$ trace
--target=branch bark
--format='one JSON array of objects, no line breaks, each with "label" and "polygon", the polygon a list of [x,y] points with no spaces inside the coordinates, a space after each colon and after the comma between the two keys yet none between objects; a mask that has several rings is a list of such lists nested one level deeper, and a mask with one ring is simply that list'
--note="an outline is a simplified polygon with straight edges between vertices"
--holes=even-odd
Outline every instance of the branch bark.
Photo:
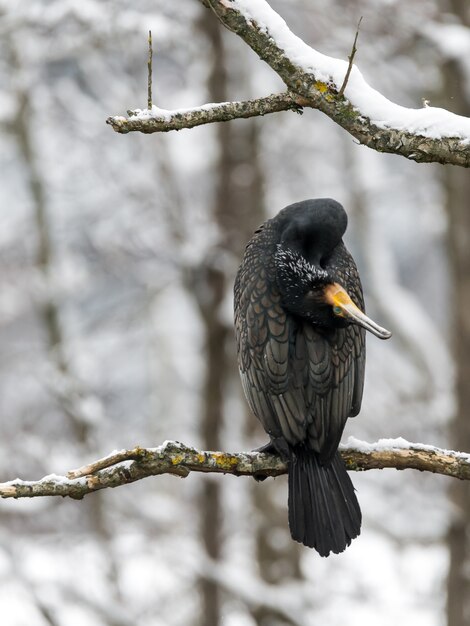
[{"label": "branch bark", "polygon": [[[134,482],[150,476],[169,474],[185,477],[191,472],[219,473],[259,478],[274,477],[287,473],[287,465],[278,456],[257,451],[236,453],[200,451],[177,442],[169,441],[156,448],[135,448],[116,452],[80,468],[69,472],[67,476],[49,475],[37,481],[25,481],[18,478],[14,480],[0,484],[0,498],[12,498],[58,496],[81,499],[87,494],[103,489],[116,487]],[[347,445],[341,447],[340,451],[348,470],[361,471],[373,469],[395,468],[399,470],[412,469],[440,474],[470,481],[470,454],[446,450],[427,445],[410,443],[402,439],[392,440],[381,440],[374,444],[367,444],[350,438]]]},{"label": "branch bark", "polygon": [[282,111],[293,110],[302,114],[302,100],[289,92],[273,94],[263,98],[248,101],[228,102],[209,104],[200,107],[170,111],[154,107],[150,110],[138,110],[128,112],[129,117],[117,116],[110,117],[105,121],[117,132],[124,134],[135,131],[149,134],[157,132],[166,132],[191,128],[209,123],[229,121],[233,119],[254,117]]},{"label": "branch bark", "polygon": [[[289,93],[249,102],[213,104],[184,112],[165,112],[162,117],[158,111],[131,112],[130,117],[111,117],[106,121],[118,132],[164,132],[219,121],[264,114],[297,107],[286,106],[290,101],[298,106],[310,107],[322,111],[364,145],[381,152],[397,154],[417,162],[435,162],[470,167],[470,120],[441,109],[426,107],[422,109],[406,109],[387,100],[366,83],[356,66],[352,67],[347,86],[343,95],[341,88],[349,63],[322,55],[305,44],[290,31],[283,20],[262,0],[251,3],[244,0],[199,0],[213,11],[223,25],[239,36],[281,77],[288,89]],[[263,103],[262,112],[257,111],[258,102]]]}]

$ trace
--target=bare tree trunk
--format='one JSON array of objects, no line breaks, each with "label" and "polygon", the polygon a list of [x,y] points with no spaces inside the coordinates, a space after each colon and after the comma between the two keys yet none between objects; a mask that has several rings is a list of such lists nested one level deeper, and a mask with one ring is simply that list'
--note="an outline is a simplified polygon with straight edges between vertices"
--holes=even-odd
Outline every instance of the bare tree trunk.
[{"label": "bare tree trunk", "polygon": [[[449,312],[454,316],[453,337],[457,376],[456,385],[457,411],[450,427],[450,446],[457,446],[462,450],[470,450],[470,422],[468,415],[470,408],[470,317],[470,214],[469,209],[470,187],[470,176],[468,172],[448,165],[444,170],[444,180],[447,193],[447,208],[449,219],[448,237],[453,287],[453,296],[449,305]],[[448,531],[447,540],[450,556],[450,560],[447,584],[447,626],[470,626],[470,487],[459,481],[453,481],[450,487],[450,496],[453,506],[453,513]],[[458,61],[453,60],[446,63],[442,70],[445,94],[451,97],[451,105],[454,112],[466,116],[470,115],[470,102],[466,93],[466,75]],[[456,15],[465,26],[470,27],[470,17],[466,0],[451,0],[450,5]]]},{"label": "bare tree trunk", "polygon": [[[223,449],[221,438],[222,418],[224,411],[224,390],[234,375],[238,378],[233,330],[225,325],[219,309],[232,289],[236,266],[242,255],[244,247],[256,228],[264,220],[263,170],[259,153],[259,123],[250,120],[218,125],[216,130],[219,148],[219,158],[216,174],[217,178],[212,214],[219,230],[219,245],[208,257],[192,278],[192,289],[199,307],[205,328],[206,358],[206,371],[201,431],[204,448],[211,449]],[[199,26],[211,43],[213,62],[209,79],[209,99],[215,103],[230,99],[229,84],[236,83],[226,75],[227,61],[223,38],[224,30],[216,20],[207,20],[204,15]],[[212,559],[219,559],[222,553],[220,483],[205,478],[201,506],[203,514],[201,533],[206,551]],[[203,599],[202,622],[205,626],[218,626],[220,622],[220,589],[214,582],[202,579],[200,585]],[[267,580],[271,580],[272,560],[279,560],[278,550],[269,551],[264,526],[257,531],[258,555],[261,559],[261,575]],[[255,506],[259,506],[262,517],[268,516],[264,507],[270,500],[266,484],[266,497],[259,499],[260,489],[256,490]],[[260,614],[253,615],[259,624],[269,623],[269,616],[264,608]],[[250,431],[256,424],[255,417],[246,413]],[[269,512],[270,521],[274,505],[270,503]],[[288,554],[297,554],[294,545]],[[298,557],[294,557],[297,565],[293,568],[298,572]]]},{"label": "bare tree trunk", "polygon": [[[230,142],[231,129],[225,124],[217,126],[217,137],[219,149],[219,159],[216,171],[214,202],[211,213],[219,229],[221,248],[214,249],[191,277],[193,294],[200,310],[205,332],[205,353],[206,371],[203,389],[203,406],[201,420],[201,436],[203,445],[212,450],[222,449],[221,434],[224,412],[224,392],[230,372],[225,346],[228,329],[221,314],[221,306],[225,298],[228,282],[222,261],[223,247],[230,238],[230,217],[236,209],[233,204],[230,185],[233,166]],[[221,533],[222,517],[220,485],[215,479],[203,482],[200,508],[202,512],[201,529],[202,542],[209,557],[215,561],[221,557],[222,542]],[[211,43],[213,60],[208,82],[209,99],[214,102],[227,100],[227,81],[224,45],[220,25],[214,20],[208,20],[202,15],[199,27]],[[200,584],[202,600],[201,626],[218,626],[220,622],[220,588],[215,582],[202,577]]]},{"label": "bare tree trunk", "polygon": [[[36,258],[36,266],[42,275],[47,289],[54,270],[55,258],[47,200],[46,185],[39,166],[39,159],[35,149],[32,132],[34,112],[32,108],[30,94],[20,89],[17,94],[19,104],[12,129],[16,136],[20,154],[24,161],[33,208],[38,238]],[[57,369],[71,381],[74,377],[67,355],[66,344],[60,318],[60,305],[53,296],[46,295],[40,306],[39,315],[45,338],[45,345],[48,357]],[[115,600],[119,600],[119,588],[117,584],[117,566],[111,547],[111,536],[103,499],[100,495],[85,505],[95,531],[102,540],[107,554],[108,577]],[[87,422],[76,408],[76,398],[58,397],[60,407],[66,416],[76,442],[86,452],[93,451],[93,427]],[[21,71],[21,62],[13,41],[10,48],[12,65]],[[39,609],[48,621],[52,623],[52,613],[47,615],[47,607],[39,604],[39,598],[35,597]],[[122,626],[123,621],[116,622],[109,618],[107,626]],[[77,397],[82,394],[78,391]]]},{"label": "bare tree trunk", "polygon": [[[470,422],[468,418],[470,407],[470,327],[468,315],[470,304],[470,214],[468,210],[468,200],[470,196],[470,176],[465,171],[449,167],[445,173],[445,182],[447,190],[447,205],[449,216],[449,243],[451,255],[451,267],[455,297],[450,304],[454,315],[454,348],[457,376],[456,384],[457,412],[450,426],[450,446],[457,446],[463,450],[470,450]],[[470,487],[458,480],[450,484],[450,496],[453,506],[453,512],[448,531],[447,539],[450,555],[450,560],[447,587],[447,626],[470,626]],[[470,106],[466,106],[466,114],[470,114]]]},{"label": "bare tree trunk", "polygon": [[[468,315],[470,304],[470,242],[467,237],[470,232],[470,215],[468,209],[468,199],[470,195],[470,180],[468,174],[455,168],[446,172],[446,181],[448,192],[447,202],[450,218],[449,236],[452,253],[452,267],[454,288],[459,297],[455,301],[455,320],[454,333],[455,355],[457,370],[456,392],[457,398],[457,413],[450,426],[450,446],[458,446],[463,450],[470,450],[470,422],[468,418],[470,407],[470,330]],[[456,480],[450,487],[450,496],[453,506],[453,513],[447,536],[450,558],[447,588],[447,626],[470,626],[470,489],[468,485]],[[466,244],[461,239],[467,239]]]},{"label": "bare tree trunk", "polygon": [[[226,326],[221,322],[220,307],[224,297],[226,278],[222,271],[210,266],[199,269],[205,272],[199,281],[199,288],[195,290],[205,330],[205,353],[206,371],[203,392],[203,404],[201,430],[203,444],[212,450],[221,450],[221,431],[224,412],[223,391],[226,385],[228,364],[224,348],[227,332]],[[222,516],[220,492],[220,483],[215,480],[204,481],[202,486],[201,505],[202,518],[201,523],[202,542],[209,557],[214,560],[219,560],[221,553],[221,534]],[[220,602],[218,585],[213,581],[203,578],[200,583],[203,600],[201,625],[216,626],[220,623]]]}]

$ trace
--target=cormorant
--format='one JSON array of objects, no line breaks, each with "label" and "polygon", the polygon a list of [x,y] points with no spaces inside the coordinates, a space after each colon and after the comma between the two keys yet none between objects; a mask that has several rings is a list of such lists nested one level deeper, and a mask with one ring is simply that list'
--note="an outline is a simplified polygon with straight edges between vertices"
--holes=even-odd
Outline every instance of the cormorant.
[{"label": "cormorant", "polygon": [[266,449],[273,449],[288,462],[288,502],[290,531],[293,539],[315,549],[323,556],[342,552],[360,532],[361,514],[354,488],[338,450],[346,419],[359,414],[363,391],[365,359],[365,329],[384,340],[392,335],[365,315],[362,288],[355,262],[342,241],[347,225],[347,216],[343,206],[331,198],[302,201],[288,206],[261,226],[247,245],[243,260],[237,274],[234,291],[235,319],[239,369],[244,390],[251,409],[271,439]]}]

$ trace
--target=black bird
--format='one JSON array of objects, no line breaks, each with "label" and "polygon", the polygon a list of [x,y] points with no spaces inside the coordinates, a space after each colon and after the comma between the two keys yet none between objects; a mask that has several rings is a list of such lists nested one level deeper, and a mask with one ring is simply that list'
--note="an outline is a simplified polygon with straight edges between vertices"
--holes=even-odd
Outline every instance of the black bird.
[{"label": "black bird", "polygon": [[258,229],[248,244],[235,281],[235,326],[238,349],[238,361],[243,387],[250,407],[270,437],[270,443],[264,449],[273,449],[288,461],[289,525],[293,539],[315,549],[323,556],[342,552],[360,532],[361,512],[352,484],[338,450],[346,419],[360,412],[364,380],[365,354],[365,329],[384,340],[392,335],[365,315],[362,288],[355,262],[341,239],[347,227],[347,216],[342,206],[333,199],[314,199],[289,205]]}]

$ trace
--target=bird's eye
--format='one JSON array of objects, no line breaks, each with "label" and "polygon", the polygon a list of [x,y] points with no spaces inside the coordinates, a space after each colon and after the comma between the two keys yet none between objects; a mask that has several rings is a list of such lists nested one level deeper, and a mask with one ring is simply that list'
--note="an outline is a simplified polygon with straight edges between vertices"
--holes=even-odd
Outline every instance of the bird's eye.
[{"label": "bird's eye", "polygon": [[336,306],[333,307],[333,311],[335,315],[341,315],[342,313],[342,309],[341,307],[336,305]]}]

